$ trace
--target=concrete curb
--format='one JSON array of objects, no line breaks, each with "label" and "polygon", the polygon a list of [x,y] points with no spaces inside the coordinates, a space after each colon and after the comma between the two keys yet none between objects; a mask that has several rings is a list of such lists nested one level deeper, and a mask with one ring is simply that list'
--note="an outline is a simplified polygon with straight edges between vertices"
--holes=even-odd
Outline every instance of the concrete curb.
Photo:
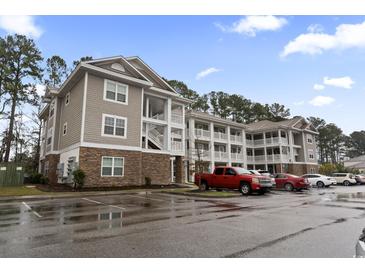
[{"label": "concrete curb", "polygon": [[[46,195],[40,195],[18,196],[10,196],[0,197],[0,202],[19,201],[25,201],[23,200],[31,201],[48,199],[71,198],[86,197],[99,196],[103,195],[107,196],[112,195],[120,195],[137,194],[140,192],[163,192],[167,190],[163,188],[161,189],[133,189],[129,190],[107,191],[98,191],[82,192],[60,193],[54,192],[50,194]],[[190,189],[190,186],[186,186],[186,189]],[[174,188],[177,189],[184,189],[182,188]],[[172,187],[171,190],[175,190]]]}]

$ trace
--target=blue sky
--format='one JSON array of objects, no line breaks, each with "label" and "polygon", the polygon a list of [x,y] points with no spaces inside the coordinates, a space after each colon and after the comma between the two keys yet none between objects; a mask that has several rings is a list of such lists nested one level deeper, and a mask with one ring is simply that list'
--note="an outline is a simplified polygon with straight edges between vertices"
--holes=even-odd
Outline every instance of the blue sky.
[{"label": "blue sky", "polygon": [[15,18],[0,17],[0,36],[14,32],[21,32],[34,37],[45,58],[56,54],[62,57],[70,64],[81,56],[90,55],[95,58],[119,55],[138,55],[161,75],[169,79],[183,80],[189,87],[203,93],[214,90],[240,94],[250,99],[264,103],[280,102],[290,108],[292,115],[317,116],[324,118],[328,122],[334,122],[347,133],[365,128],[363,116],[365,93],[365,80],[363,76],[365,56],[365,17],[355,16],[268,16],[259,17],[230,16],[39,16]]}]

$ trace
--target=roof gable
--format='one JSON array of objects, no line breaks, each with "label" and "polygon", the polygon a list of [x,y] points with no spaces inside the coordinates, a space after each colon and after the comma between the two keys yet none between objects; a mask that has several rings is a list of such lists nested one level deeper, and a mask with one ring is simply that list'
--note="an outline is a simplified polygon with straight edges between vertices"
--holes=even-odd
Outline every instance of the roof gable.
[{"label": "roof gable", "polygon": [[161,76],[156,73],[153,69],[146,64],[143,60],[136,56],[137,57],[128,57],[126,58],[130,64],[131,64],[141,73],[153,83],[154,87],[162,89],[173,92],[174,93],[178,93],[164,80],[163,80]]},{"label": "roof gable", "polygon": [[93,65],[102,68],[118,73],[128,76],[136,78],[142,80],[151,82],[150,80],[141,73],[129,63],[126,59],[121,56],[118,56],[114,57],[98,59],[97,59],[85,62],[87,64]]}]

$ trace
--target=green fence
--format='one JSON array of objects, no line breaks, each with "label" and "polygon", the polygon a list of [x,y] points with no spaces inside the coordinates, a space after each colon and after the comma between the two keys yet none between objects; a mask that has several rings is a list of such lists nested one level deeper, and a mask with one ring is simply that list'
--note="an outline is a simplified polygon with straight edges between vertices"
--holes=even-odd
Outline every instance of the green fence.
[{"label": "green fence", "polygon": [[0,163],[0,187],[5,186],[16,186],[21,185],[23,184],[24,176],[24,168],[22,165],[15,163]]}]

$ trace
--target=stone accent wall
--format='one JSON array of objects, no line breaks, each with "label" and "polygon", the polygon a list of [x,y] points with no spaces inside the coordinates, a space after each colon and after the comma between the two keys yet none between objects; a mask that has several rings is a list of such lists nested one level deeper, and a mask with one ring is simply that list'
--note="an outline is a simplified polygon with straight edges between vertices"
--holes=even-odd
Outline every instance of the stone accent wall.
[{"label": "stone accent wall", "polygon": [[185,178],[184,174],[185,174],[184,170],[184,166],[183,157],[181,156],[177,156],[175,157],[176,161],[176,167],[175,182],[179,184],[184,183],[185,183]]},{"label": "stone accent wall", "polygon": [[[170,156],[166,154],[147,153],[135,151],[108,149],[84,147],[80,147],[79,160],[79,166],[86,174],[85,183],[84,187],[109,187],[132,186],[145,185],[145,177],[151,178],[153,184],[166,185],[171,183],[171,167]],[[101,172],[102,156],[120,157],[124,157],[124,177],[102,177]]]},{"label": "stone accent wall", "polygon": [[54,185],[57,184],[58,181],[57,166],[59,162],[60,158],[61,157],[57,154],[48,154],[50,155],[46,155],[44,160],[41,161],[42,171],[41,171],[44,175],[44,166],[45,162],[49,162],[47,178],[48,178],[49,182],[50,185]]},{"label": "stone accent wall", "polygon": [[[318,173],[319,166],[315,164],[289,164],[288,167],[288,173],[301,176],[301,175],[309,173]],[[311,172],[311,168],[315,169],[314,170],[314,172]]]},{"label": "stone accent wall", "polygon": [[171,164],[170,155],[165,154],[147,153],[142,153],[142,168],[143,184],[146,176],[152,179],[152,184],[166,185],[171,183]]}]

